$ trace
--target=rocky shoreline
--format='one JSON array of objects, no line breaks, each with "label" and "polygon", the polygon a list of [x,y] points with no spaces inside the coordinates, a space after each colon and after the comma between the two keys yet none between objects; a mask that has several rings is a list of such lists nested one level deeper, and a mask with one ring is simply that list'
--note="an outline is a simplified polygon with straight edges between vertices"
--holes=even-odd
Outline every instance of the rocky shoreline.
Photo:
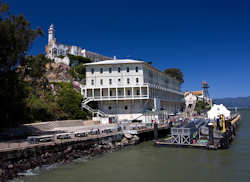
[{"label": "rocky shoreline", "polygon": [[66,163],[71,162],[76,159],[84,157],[92,157],[103,153],[115,151],[129,145],[134,145],[139,143],[139,137],[135,135],[123,135],[119,135],[97,139],[89,141],[76,141],[65,143],[59,143],[52,146],[43,146],[16,151],[15,153],[0,153],[1,157],[0,162],[0,181],[4,182],[12,179],[20,177],[25,171],[46,165],[51,165],[57,163]]}]

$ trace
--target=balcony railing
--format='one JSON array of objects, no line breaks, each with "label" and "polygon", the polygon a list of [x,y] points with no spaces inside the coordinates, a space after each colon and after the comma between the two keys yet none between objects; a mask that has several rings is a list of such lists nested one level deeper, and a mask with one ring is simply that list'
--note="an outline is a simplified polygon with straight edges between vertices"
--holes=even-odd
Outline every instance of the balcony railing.
[{"label": "balcony railing", "polygon": [[118,96],[99,96],[89,97],[87,98],[91,98],[95,100],[114,100],[119,99],[117,100],[122,99],[120,100],[129,99],[141,99],[141,98],[143,99],[148,98],[148,95],[137,95],[131,96],[133,95],[128,95],[122,96],[124,95],[120,95]]}]

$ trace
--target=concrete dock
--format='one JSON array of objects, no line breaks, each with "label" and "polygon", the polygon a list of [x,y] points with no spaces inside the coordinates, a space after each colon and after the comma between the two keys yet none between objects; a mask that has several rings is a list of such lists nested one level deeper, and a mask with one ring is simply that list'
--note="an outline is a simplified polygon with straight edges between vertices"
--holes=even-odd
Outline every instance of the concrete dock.
[{"label": "concrete dock", "polygon": [[[45,133],[49,132],[53,135],[55,135],[59,133],[71,133],[80,132],[95,131],[97,130],[102,131],[106,129],[110,129],[112,132],[107,134],[103,133],[97,134],[96,135],[92,134],[85,137],[75,137],[68,139],[59,139],[48,142],[41,142],[34,144],[29,143],[26,139],[4,141],[0,142],[0,152],[23,149],[28,148],[36,147],[37,146],[41,146],[54,145],[58,143],[64,143],[74,141],[87,141],[95,139],[101,139],[106,137],[113,136],[121,134],[130,134],[137,135],[148,134],[153,136],[152,131],[153,133],[153,125],[147,124],[147,125],[140,123],[132,123],[128,124],[128,123],[118,125],[116,124],[100,125],[74,126],[65,126],[55,127],[51,128],[51,124],[49,123],[50,126],[48,127],[43,124],[43,126],[42,127],[46,129],[49,128],[51,129],[42,131]],[[167,123],[163,124],[159,124],[158,129],[160,131],[169,129],[169,125],[170,124]],[[119,127],[121,127],[121,131],[116,130]],[[39,129],[41,128],[39,125]]]}]

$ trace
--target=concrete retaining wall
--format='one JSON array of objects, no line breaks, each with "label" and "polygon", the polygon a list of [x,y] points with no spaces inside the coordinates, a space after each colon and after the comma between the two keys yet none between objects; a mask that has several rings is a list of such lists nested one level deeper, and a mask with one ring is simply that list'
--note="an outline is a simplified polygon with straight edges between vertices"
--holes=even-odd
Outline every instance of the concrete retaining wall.
[{"label": "concrete retaining wall", "polygon": [[20,176],[20,174],[29,169],[31,169],[45,165],[49,165],[60,162],[69,162],[75,159],[80,158],[86,156],[95,156],[95,155],[114,150],[117,150],[125,146],[129,145],[133,145],[139,142],[139,138],[136,136],[128,139],[121,134],[116,134],[118,135],[106,136],[108,137],[90,139],[86,141],[82,141],[78,140],[60,143],[56,143],[47,145],[40,145],[22,149],[0,152],[0,181],[6,181]]}]

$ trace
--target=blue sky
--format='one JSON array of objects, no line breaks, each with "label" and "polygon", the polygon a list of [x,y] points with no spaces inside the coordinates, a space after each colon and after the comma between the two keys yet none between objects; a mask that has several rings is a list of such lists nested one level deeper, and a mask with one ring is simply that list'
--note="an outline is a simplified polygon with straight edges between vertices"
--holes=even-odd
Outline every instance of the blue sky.
[{"label": "blue sky", "polygon": [[183,71],[185,83],[182,85],[183,90],[196,90],[200,89],[202,81],[208,81],[211,88],[209,89],[210,95],[214,98],[245,96],[250,96],[250,0],[214,0],[205,1],[203,0],[180,0],[172,1],[164,0],[160,1],[134,0],[73,0],[69,1],[63,0],[58,1],[46,0],[40,1],[22,0],[2,0],[10,4],[12,14],[24,14],[34,28],[39,26],[43,29],[45,36],[37,39],[30,51],[31,54],[37,54],[46,50],[44,48],[47,43],[47,31],[48,27],[51,23],[55,24],[57,41],[62,43],[79,46],[111,57],[116,56],[119,58],[139,58],[145,61],[152,61],[154,66],[162,70],[166,68],[177,67]]}]

